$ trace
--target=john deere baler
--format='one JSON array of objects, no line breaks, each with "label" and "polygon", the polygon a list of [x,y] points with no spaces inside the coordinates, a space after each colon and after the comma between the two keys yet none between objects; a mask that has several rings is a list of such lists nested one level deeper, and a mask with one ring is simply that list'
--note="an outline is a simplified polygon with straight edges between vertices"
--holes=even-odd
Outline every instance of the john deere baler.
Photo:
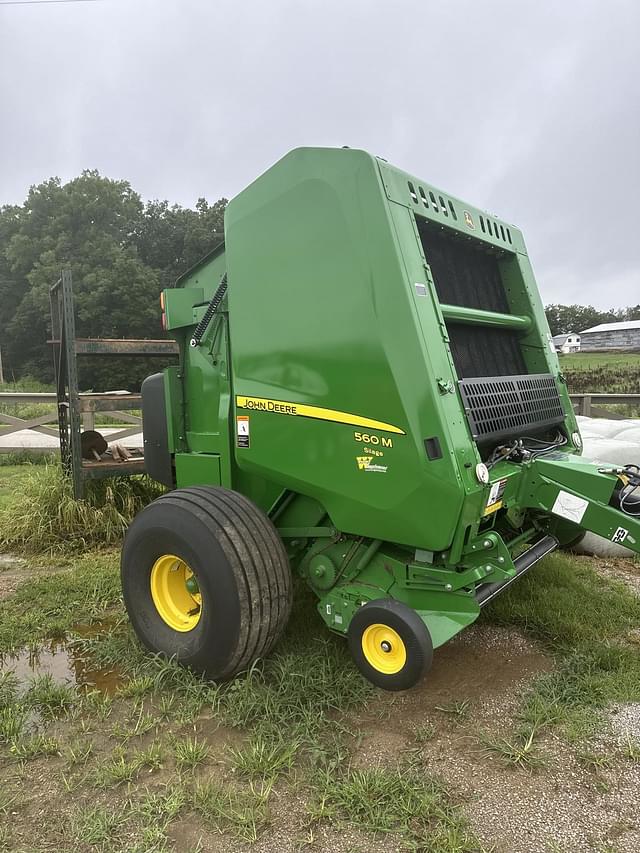
[{"label": "john deere baler", "polygon": [[318,596],[318,612],[330,630],[346,636],[356,665],[373,682],[388,689],[407,689],[425,673],[435,649],[477,618],[481,607],[547,554],[578,539],[586,528],[640,552],[640,502],[635,499],[637,468],[607,469],[580,457],[581,440],[541,304],[521,231],[360,150],[300,149],[289,153],[230,202],[226,213],[224,242],[162,294],[163,322],[180,346],[180,364],[148,378],[143,387],[145,456],[148,473],[171,489],[139,514],[127,533],[121,558],[124,598],[132,622],[143,643],[217,679],[228,679],[269,652],[286,623],[291,605],[291,571],[301,575]]}]

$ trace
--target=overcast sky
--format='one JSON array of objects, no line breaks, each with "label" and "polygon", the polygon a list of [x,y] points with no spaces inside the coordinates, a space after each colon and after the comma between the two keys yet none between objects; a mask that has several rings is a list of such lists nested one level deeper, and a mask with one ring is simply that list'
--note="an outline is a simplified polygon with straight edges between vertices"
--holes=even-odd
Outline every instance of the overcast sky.
[{"label": "overcast sky", "polygon": [[87,167],[129,181],[145,199],[164,198],[192,206],[198,197],[231,197],[290,148],[304,144],[361,147],[523,228],[545,302],[581,302],[606,307],[640,303],[640,265],[637,234],[640,223],[640,0],[521,0],[146,0],[100,0],[96,2],[19,6],[0,1],[0,203],[22,203],[29,186],[56,174],[66,181]]}]

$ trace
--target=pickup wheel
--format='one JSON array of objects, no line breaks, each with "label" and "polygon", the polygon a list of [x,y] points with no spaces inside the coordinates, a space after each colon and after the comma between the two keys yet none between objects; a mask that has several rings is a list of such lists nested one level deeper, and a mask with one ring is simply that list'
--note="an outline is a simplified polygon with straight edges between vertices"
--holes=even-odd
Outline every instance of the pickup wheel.
[{"label": "pickup wheel", "polygon": [[173,657],[180,663],[218,680],[225,680],[246,669],[257,659],[268,654],[286,625],[291,607],[291,576],[288,558],[275,527],[267,516],[247,498],[236,492],[215,487],[195,487],[175,490],[159,498],[140,512],[127,531],[121,556],[121,577],[124,600],[132,625],[143,644],[151,651]]},{"label": "pickup wheel", "polygon": [[432,640],[424,623],[413,608],[393,599],[380,599],[369,602],[358,609],[352,619],[348,629],[348,641],[351,654],[356,665],[362,674],[375,685],[389,691],[406,690],[418,683],[431,666],[433,655]]}]

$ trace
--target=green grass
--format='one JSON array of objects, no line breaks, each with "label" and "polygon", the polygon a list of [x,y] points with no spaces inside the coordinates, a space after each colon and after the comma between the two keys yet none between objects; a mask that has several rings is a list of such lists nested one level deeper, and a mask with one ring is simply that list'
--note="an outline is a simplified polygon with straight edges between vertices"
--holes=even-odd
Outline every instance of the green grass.
[{"label": "green grass", "polygon": [[[560,368],[567,381],[569,391],[575,393],[612,393],[625,394],[640,393],[640,353],[577,353],[560,356]],[[640,407],[634,404],[611,406],[611,411],[626,417],[640,417]]]},{"label": "green grass", "polygon": [[137,512],[162,492],[162,488],[146,477],[122,477],[96,481],[89,484],[86,500],[77,501],[73,498],[70,480],[64,476],[59,466],[30,466],[28,473],[20,479],[19,486],[10,501],[0,503],[0,546],[32,553],[73,553],[95,546],[105,546],[119,543],[126,528]]},{"label": "green grass", "polygon": [[520,729],[511,737],[494,737],[486,733],[481,733],[480,740],[484,753],[496,755],[502,760],[505,765],[531,770],[541,766],[546,762],[535,740],[537,732],[536,726],[532,726],[528,729]]},{"label": "green grass", "polygon": [[263,733],[259,732],[240,748],[229,748],[229,757],[231,765],[239,774],[254,778],[259,778],[273,782],[284,772],[289,771],[292,767],[300,746],[300,741],[292,740],[288,734]]},{"label": "green grass", "polygon": [[521,715],[523,721],[537,728],[561,725],[570,739],[579,740],[589,737],[597,730],[600,712],[614,702],[640,702],[640,656],[633,644],[625,642],[628,632],[640,624],[640,599],[622,584],[605,580],[594,571],[585,559],[558,553],[547,559],[500,597],[485,611],[482,618],[500,624],[515,625],[542,641],[557,658],[557,669],[539,677],[527,692]]},{"label": "green grass", "polygon": [[80,623],[85,625],[93,621],[103,619],[120,600],[121,595],[118,568],[118,553],[106,551],[90,553],[76,558],[71,564],[60,561],[64,568],[58,573],[29,580],[20,586],[12,596],[0,601],[0,652],[5,652],[15,648],[49,638],[63,636]]},{"label": "green grass", "polygon": [[28,760],[44,756],[55,755],[59,753],[59,746],[58,742],[55,738],[39,734],[24,738],[19,738],[13,741],[10,746],[10,751],[12,755],[21,760]]},{"label": "green grass", "polygon": [[640,370],[640,353],[620,353],[616,352],[606,353],[608,352],[600,353],[578,352],[559,356],[561,368],[569,368],[576,371],[581,370],[591,370],[599,368],[624,369],[631,369]]},{"label": "green grass", "polygon": [[197,737],[185,736],[184,737],[176,738],[173,745],[173,750],[176,766],[180,770],[185,769],[192,770],[206,761],[210,753],[210,748],[206,741]]},{"label": "green grass", "polygon": [[69,711],[77,699],[77,694],[74,688],[68,685],[56,682],[51,674],[35,676],[29,685],[24,697],[25,704],[38,711],[42,718],[52,718],[63,715]]},{"label": "green grass", "polygon": [[437,852],[443,851],[463,853],[479,850],[479,846],[467,828],[461,811],[452,805],[448,794],[442,786],[421,773],[398,769],[377,768],[365,770],[349,770],[340,777],[327,776],[310,807],[311,820],[326,820],[339,824],[351,824],[359,829],[374,833],[394,833],[401,837],[409,849]]},{"label": "green grass", "polygon": [[[15,495],[19,493],[27,476],[32,472],[28,465],[2,465],[0,468],[0,513],[4,507],[9,505],[13,502]],[[5,457],[0,453],[0,463]]]},{"label": "green grass", "polygon": [[196,785],[191,802],[192,806],[199,815],[216,830],[228,833],[243,841],[255,842],[260,834],[269,823],[270,815],[268,803],[271,790],[269,786],[254,787],[239,789],[211,780]]}]

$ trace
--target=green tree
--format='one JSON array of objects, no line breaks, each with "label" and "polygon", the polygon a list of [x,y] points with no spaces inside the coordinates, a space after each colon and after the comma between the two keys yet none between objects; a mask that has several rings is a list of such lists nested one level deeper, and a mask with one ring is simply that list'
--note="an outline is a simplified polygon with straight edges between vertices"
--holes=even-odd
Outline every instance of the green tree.
[{"label": "green tree", "polygon": [[[51,354],[46,341],[50,334],[49,289],[65,267],[71,269],[73,275],[77,334],[88,337],[161,337],[159,292],[221,240],[226,199],[211,205],[201,198],[193,211],[161,200],[144,204],[127,181],[104,178],[96,171],[87,170],[65,185],[56,177],[31,188],[23,206],[6,206],[0,209],[0,324],[6,373],[18,376],[28,373],[46,381],[52,378]],[[150,369],[150,362],[85,359],[80,361],[82,386],[99,388],[136,387]]]}]

